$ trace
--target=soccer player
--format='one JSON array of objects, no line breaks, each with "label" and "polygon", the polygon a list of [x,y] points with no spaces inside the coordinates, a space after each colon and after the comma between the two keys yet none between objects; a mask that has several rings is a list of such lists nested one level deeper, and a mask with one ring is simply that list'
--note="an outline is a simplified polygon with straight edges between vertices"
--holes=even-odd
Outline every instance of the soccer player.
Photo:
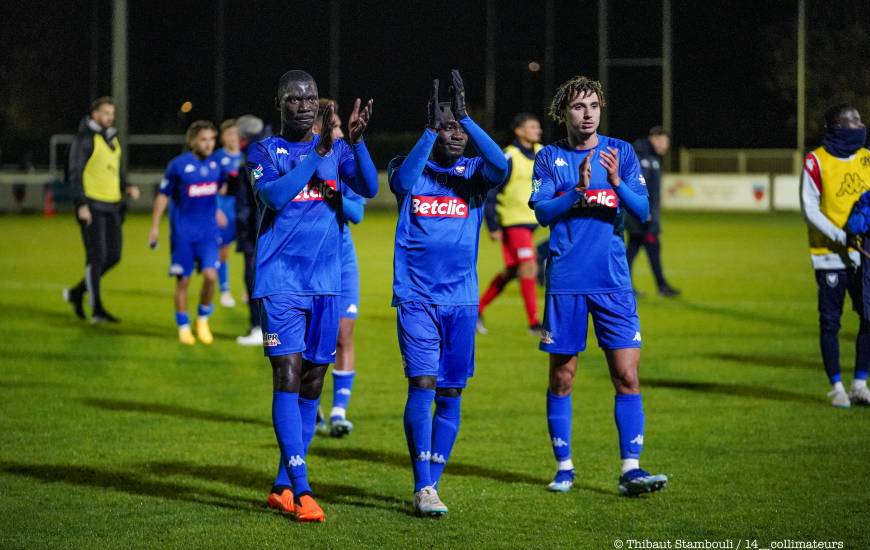
[{"label": "soccer player", "polygon": [[[222,306],[229,308],[235,307],[236,303],[230,290],[228,257],[231,251],[231,245],[236,238],[235,207],[236,198],[229,186],[223,186],[217,197],[218,207],[226,218],[226,225],[220,229],[219,234],[220,247],[219,252],[218,281],[220,292],[220,302]],[[243,155],[240,146],[240,138],[235,119],[229,119],[220,124],[220,141],[222,145],[213,155],[224,171],[228,173],[230,179],[237,178]]]},{"label": "soccer player", "polygon": [[641,248],[645,250],[656,282],[658,293],[663,297],[670,298],[680,296],[680,291],[670,285],[664,277],[661,259],[660,229],[661,225],[660,205],[662,169],[662,159],[670,150],[670,137],[666,130],[659,125],[650,129],[647,137],[635,141],[633,145],[640,162],[643,176],[647,184],[650,206],[650,215],[648,220],[639,220],[626,211],[625,224],[628,235],[627,256],[629,268],[631,270],[633,262]]},{"label": "soccer player", "polygon": [[149,244],[153,249],[158,243],[160,221],[171,200],[170,221],[171,261],[169,275],[176,277],[175,298],[175,317],[178,328],[179,341],[186,345],[194,345],[196,341],[192,332],[188,312],[188,289],[194,266],[202,273],[203,280],[196,320],[196,338],[206,346],[214,341],[207,321],[213,310],[213,300],[218,262],[218,231],[227,221],[217,206],[217,194],[226,177],[226,173],[212,156],[215,147],[216,129],[210,121],[199,120],[192,123],[186,131],[186,142],[190,150],[172,159],[167,167],[153,206]]},{"label": "soccer player", "polygon": [[[350,223],[357,224],[361,222],[364,214],[365,199],[347,188],[342,197],[342,208],[346,225],[342,234],[342,255],[341,288],[339,311],[340,319],[335,364],[332,371],[333,381],[333,402],[328,421],[318,412],[316,432],[321,434],[339,438],[349,434],[353,429],[353,423],[346,418],[355,377],[355,352],[353,344],[353,331],[359,310],[360,290],[357,257],[350,229]],[[321,98],[319,102],[318,118],[315,123],[314,132],[319,134],[321,130],[319,121],[327,108],[331,106],[333,113],[333,139],[344,138],[337,104],[333,99]]]},{"label": "soccer player", "polygon": [[269,506],[292,514],[301,522],[324,522],[325,515],[311,494],[305,459],[314,431],[324,374],[335,356],[339,324],[339,297],[341,290],[342,234],[345,226],[341,200],[346,186],[366,198],[377,193],[377,171],[361,138],[372,113],[371,99],[362,109],[358,98],[348,122],[348,141],[333,138],[332,107],[323,113],[321,135],[311,132],[318,110],[318,88],[313,78],[305,71],[293,70],[282,75],[277,86],[276,105],[281,114],[281,133],[248,147],[247,164],[258,205],[259,218],[253,298],[260,300],[264,351],[271,363],[273,384],[272,419],[281,455],[278,474],[268,498]]},{"label": "soccer player", "polygon": [[[434,81],[428,105],[428,126],[408,156],[395,158],[387,168],[390,186],[397,199],[399,212],[395,238],[393,295],[392,305],[397,308],[398,339],[408,382],[408,393],[404,416],[404,427],[414,475],[414,507],[421,515],[443,515],[448,509],[439,498],[436,488],[458,434],[462,391],[474,370],[474,340],[478,298],[476,266],[485,199],[489,189],[504,182],[508,165],[496,143],[469,117],[466,108],[464,84],[457,70],[452,73],[452,99],[450,103],[438,103],[438,80]],[[467,158],[462,155],[470,138],[482,157]],[[434,418],[431,409],[435,401]]]},{"label": "soccer player", "polygon": [[632,495],[659,490],[667,484],[667,476],[650,474],[638,466],[644,439],[644,418],[638,377],[641,337],[636,301],[632,289],[622,237],[624,211],[631,211],[638,219],[647,219],[649,212],[646,187],[637,158],[629,143],[596,133],[605,99],[600,83],[578,75],[558,87],[548,112],[556,122],[566,124],[567,137],[543,148],[536,157],[530,202],[541,225],[550,227],[544,324],[539,348],[549,354],[549,386],[547,394],[547,418],[552,447],[557,463],[557,472],[548,489],[565,493],[572,487],[575,474],[570,452],[572,411],[571,394],[577,366],[577,354],[585,349],[588,319],[591,314],[599,347],[603,349],[615,390],[615,415],[622,466],[618,487],[621,494]]},{"label": "soccer player", "polygon": [[136,200],[139,196],[139,188],[127,185],[122,160],[122,148],[113,125],[115,114],[114,100],[109,97],[99,97],[91,103],[89,116],[83,119],[70,148],[67,175],[72,188],[72,193],[86,254],[85,276],[74,286],[63,291],[64,299],[72,305],[76,316],[82,319],[86,318],[83,302],[85,293],[90,294],[91,322],[95,324],[108,322],[117,323],[119,319],[107,311],[103,305],[100,289],[101,277],[120,261],[122,246],[122,226],[125,194]]},{"label": "soccer player", "polygon": [[527,206],[535,155],[541,148],[540,141],[542,132],[540,122],[536,116],[530,113],[520,113],[514,117],[511,127],[515,137],[514,141],[504,149],[509,168],[509,176],[505,185],[489,194],[485,211],[486,222],[492,241],[501,241],[505,269],[495,276],[480,300],[477,329],[482,335],[487,333],[483,318],[485,309],[502,291],[511,280],[518,278],[530,334],[540,337],[541,327],[537,311],[536,279],[538,268],[533,240],[533,231],[538,227],[534,212]]},{"label": "soccer player", "polygon": [[817,284],[821,355],[831,388],[828,396],[835,407],[848,407],[852,404],[870,405],[870,391],[867,387],[868,370],[870,370],[870,322],[861,317],[856,340],[856,352],[853,384],[848,395],[841,379],[839,349],[840,322],[846,293],[850,294],[854,310],[862,312],[861,258],[857,251],[847,246],[847,235],[843,228],[853,206],[870,184],[870,151],[866,148],[867,130],[857,109],[848,104],[839,104],[828,109],[824,115],[826,131],[822,146],[806,155],[801,185],[801,205],[808,227],[811,260]]}]

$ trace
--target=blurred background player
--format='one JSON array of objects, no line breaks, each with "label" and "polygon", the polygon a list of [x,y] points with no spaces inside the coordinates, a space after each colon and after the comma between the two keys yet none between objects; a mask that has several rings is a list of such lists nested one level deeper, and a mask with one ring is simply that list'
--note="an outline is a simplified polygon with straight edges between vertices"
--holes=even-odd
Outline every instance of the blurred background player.
[{"label": "blurred background player", "polygon": [[867,388],[868,369],[870,369],[870,323],[861,317],[855,346],[856,350],[854,379],[850,394],[847,394],[841,379],[839,349],[840,320],[847,291],[850,295],[854,310],[862,312],[861,258],[857,251],[847,247],[847,235],[843,228],[855,203],[870,184],[870,152],[865,147],[867,132],[857,109],[848,104],[839,104],[828,109],[824,115],[826,132],[822,146],[806,155],[801,184],[801,207],[808,225],[811,260],[817,284],[821,355],[831,387],[828,397],[834,407],[849,407],[851,403],[866,405],[870,404],[870,392]]},{"label": "blurred background player", "polygon": [[[243,254],[246,297],[249,313],[249,333],[235,338],[238,344],[246,346],[263,346],[263,338],[259,305],[259,301],[252,298],[254,282],[254,263],[257,233],[257,209],[249,171],[245,169],[240,169],[234,187],[230,178],[229,192],[234,193],[235,199],[236,250]],[[236,120],[236,125],[242,157],[242,166],[246,164],[246,154],[252,144],[270,135],[272,131],[265,127],[263,120],[253,115],[243,115]]]},{"label": "blurred background player", "polygon": [[281,114],[281,134],[260,141],[247,148],[247,165],[258,204],[258,225],[253,298],[260,300],[264,353],[271,363],[273,384],[272,419],[280,453],[278,473],[267,500],[270,507],[292,514],[301,522],[323,522],[326,515],[313,498],[306,467],[307,450],[313,436],[325,370],[335,357],[339,325],[343,220],[341,216],[341,196],[346,186],[368,198],[377,193],[378,176],[362,138],[373,108],[371,99],[362,109],[358,98],[349,119],[349,142],[332,137],[334,123],[331,105],[323,111],[320,135],[311,131],[318,112],[318,89],[313,77],[304,71],[292,70],[282,75],[277,86],[276,105]]},{"label": "blurred background player", "polygon": [[664,276],[661,261],[661,248],[659,235],[661,231],[661,184],[663,168],[662,160],[670,148],[670,137],[667,131],[659,125],[650,129],[647,137],[636,140],[633,146],[639,160],[642,172],[648,188],[650,214],[647,220],[639,220],[630,212],[626,211],[625,224],[628,233],[627,258],[630,270],[640,249],[643,248],[646,252],[659,294],[664,297],[675,297],[680,295],[680,291],[668,284]]},{"label": "blurred background player", "polygon": [[[393,296],[392,305],[397,308],[398,340],[408,382],[408,392],[404,416],[404,426],[414,477],[414,506],[417,513],[423,515],[444,515],[448,509],[439,498],[436,488],[458,434],[462,391],[474,369],[475,326],[477,319],[478,288],[476,267],[485,198],[492,187],[502,184],[507,172],[507,163],[496,143],[469,117],[466,109],[464,85],[458,71],[452,72],[452,103],[438,104],[438,79],[434,81],[428,107],[428,126],[408,156],[394,158],[387,169],[390,186],[397,199],[399,211],[395,239]],[[463,157],[469,137],[482,156],[472,158]]]},{"label": "blurred background player", "polygon": [[502,291],[511,280],[518,278],[530,334],[540,337],[541,328],[537,311],[536,280],[538,267],[532,233],[538,226],[533,210],[529,209],[528,200],[535,156],[541,148],[540,142],[542,131],[539,119],[531,113],[520,113],[514,117],[511,126],[514,136],[514,141],[503,150],[508,161],[508,180],[503,186],[492,191],[487,198],[485,217],[491,240],[501,241],[505,269],[493,278],[480,300],[477,330],[482,334],[488,333],[483,318],[485,309]]},{"label": "blurred background player", "polygon": [[632,495],[659,490],[667,484],[667,476],[650,474],[638,466],[644,435],[644,416],[638,376],[641,337],[637,306],[630,279],[623,240],[623,211],[631,211],[639,219],[647,219],[649,212],[646,187],[635,152],[629,144],[597,133],[605,100],[600,83],[580,75],[559,86],[551,103],[549,114],[557,123],[566,125],[567,137],[543,148],[536,157],[530,202],[541,225],[550,227],[546,304],[540,349],[550,354],[549,389],[547,395],[547,415],[552,447],[557,463],[557,472],[548,489],[564,493],[572,488],[575,474],[570,452],[572,408],[571,398],[577,363],[577,354],[585,350],[588,322],[591,313],[599,346],[603,349],[616,393],[614,406],[622,466],[618,487],[620,494]]},{"label": "blurred background player", "polygon": [[203,283],[197,308],[196,337],[204,344],[211,344],[214,340],[207,321],[213,310],[214,289],[217,277],[219,228],[226,224],[226,219],[217,207],[218,192],[226,178],[226,173],[212,156],[216,138],[216,129],[210,121],[199,120],[192,123],[186,131],[186,143],[190,150],[172,159],[168,165],[157,196],[154,201],[149,243],[153,249],[158,243],[160,221],[171,200],[170,220],[171,264],[168,275],[176,277],[175,299],[175,317],[178,328],[179,341],[186,345],[195,345],[188,314],[188,289],[194,266],[202,273]]},{"label": "blurred background player", "polygon": [[215,151],[214,156],[224,172],[228,174],[227,185],[222,187],[217,197],[217,204],[226,219],[226,223],[219,231],[219,239],[220,247],[219,252],[218,281],[220,293],[220,305],[230,308],[235,307],[236,303],[230,289],[228,261],[232,244],[236,238],[235,207],[236,197],[235,188],[242,159],[239,134],[234,119],[228,119],[220,125],[220,140],[222,147]]},{"label": "blurred background player", "polygon": [[[357,257],[350,229],[350,223],[357,224],[361,222],[364,214],[365,199],[349,189],[344,189],[342,196],[342,211],[345,221],[345,226],[342,235],[342,255],[341,288],[339,311],[340,321],[335,364],[332,371],[333,381],[333,400],[328,422],[319,409],[316,431],[322,435],[329,435],[340,438],[350,433],[353,429],[353,424],[346,418],[355,377],[355,353],[353,345],[353,331],[359,309],[360,287]],[[312,130],[319,134],[321,130],[321,121],[327,107],[332,107],[333,123],[332,135],[334,140],[344,138],[337,104],[333,99],[321,98],[319,102],[318,117]]]},{"label": "blurred background player", "polygon": [[72,189],[72,196],[85,250],[86,264],[84,277],[74,286],[63,291],[64,299],[72,305],[76,316],[82,319],[86,318],[83,304],[85,292],[89,293],[92,323],[119,322],[118,318],[108,312],[103,305],[100,286],[102,276],[120,261],[122,249],[122,228],[125,193],[135,200],[139,197],[139,188],[127,185],[122,160],[122,148],[114,128],[115,108],[114,101],[109,97],[99,97],[91,103],[89,115],[81,121],[78,132],[72,142],[67,163],[67,177]]}]

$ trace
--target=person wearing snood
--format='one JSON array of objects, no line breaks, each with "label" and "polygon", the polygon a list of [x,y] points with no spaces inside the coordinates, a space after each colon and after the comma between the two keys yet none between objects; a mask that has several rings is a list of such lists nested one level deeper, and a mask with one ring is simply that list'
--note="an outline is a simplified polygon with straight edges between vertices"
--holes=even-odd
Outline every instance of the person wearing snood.
[{"label": "person wearing snood", "polygon": [[[866,149],[867,131],[856,108],[846,103],[830,107],[824,114],[826,132],[821,146],[809,153],[805,159],[800,191],[802,211],[807,222],[811,260],[817,284],[821,355],[831,389],[828,394],[833,406],[843,408],[852,405],[870,405],[870,391],[867,387],[868,370],[870,370],[870,322],[864,319],[863,311],[861,253],[848,245],[847,232],[844,227],[855,204],[864,192],[870,189],[870,150]],[[854,374],[851,390],[847,394],[840,371],[839,350],[840,320],[847,291],[859,317]]]}]

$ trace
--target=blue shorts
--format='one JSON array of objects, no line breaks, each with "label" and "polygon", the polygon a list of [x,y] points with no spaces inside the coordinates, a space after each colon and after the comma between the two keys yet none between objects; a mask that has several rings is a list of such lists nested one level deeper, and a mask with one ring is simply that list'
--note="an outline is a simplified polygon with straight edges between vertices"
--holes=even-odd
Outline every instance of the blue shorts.
[{"label": "blue shorts", "polygon": [[331,295],[310,296],[287,294],[279,294],[260,298],[260,311],[264,342],[264,355],[269,356],[278,356],[301,352],[304,360],[317,364],[328,364],[334,362],[339,328],[338,305],[338,297]]},{"label": "blue shorts", "polygon": [[217,269],[219,263],[218,259],[219,245],[216,237],[204,237],[193,240],[187,239],[173,235],[171,239],[171,263],[169,271],[170,276],[190,277],[195,267],[200,271],[209,268]]},{"label": "blue shorts", "polygon": [[543,328],[539,350],[555,354],[573,355],[585,350],[589,315],[591,314],[599,348],[609,350],[641,347],[641,335],[635,295],[631,290],[622,292],[591,294],[546,294]]},{"label": "blue shorts", "polygon": [[236,240],[235,204],[236,200],[234,196],[218,195],[218,207],[224,214],[227,219],[227,226],[223,228],[219,228],[219,242],[220,246],[224,246],[228,245]]},{"label": "blue shorts", "polygon": [[478,314],[477,306],[442,306],[408,301],[397,306],[397,320],[399,347],[402,354],[406,377],[431,376],[438,378],[436,384],[438,388],[465,388],[468,378],[472,377],[474,372],[475,333]]},{"label": "blue shorts", "polygon": [[356,319],[358,316],[360,297],[360,286],[359,273],[356,255],[352,240],[348,238],[344,240],[342,254],[341,291],[339,305],[339,313],[342,318]]}]

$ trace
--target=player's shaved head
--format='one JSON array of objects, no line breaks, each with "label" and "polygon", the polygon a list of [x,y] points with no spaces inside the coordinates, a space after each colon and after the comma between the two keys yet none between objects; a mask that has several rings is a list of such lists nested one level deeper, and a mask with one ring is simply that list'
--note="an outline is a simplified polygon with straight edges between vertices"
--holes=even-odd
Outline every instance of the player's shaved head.
[{"label": "player's shaved head", "polygon": [[281,98],[293,84],[309,83],[313,84],[316,90],[316,83],[313,77],[305,71],[301,70],[291,70],[286,72],[280,77],[277,88],[276,97]]}]

